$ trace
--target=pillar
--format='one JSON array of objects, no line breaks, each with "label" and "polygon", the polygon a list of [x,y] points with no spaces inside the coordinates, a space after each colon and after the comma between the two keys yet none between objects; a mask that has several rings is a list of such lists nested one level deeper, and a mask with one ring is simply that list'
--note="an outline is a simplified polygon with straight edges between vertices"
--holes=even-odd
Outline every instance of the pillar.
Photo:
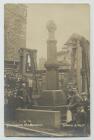
[{"label": "pillar", "polygon": [[48,25],[47,26],[48,34],[49,34],[47,42],[47,61],[45,65],[47,70],[47,89],[50,90],[54,90],[58,89],[58,74],[57,67],[58,69],[57,56],[57,46],[56,48],[57,41],[55,39],[55,34],[56,26],[54,22],[53,21],[49,21]]}]

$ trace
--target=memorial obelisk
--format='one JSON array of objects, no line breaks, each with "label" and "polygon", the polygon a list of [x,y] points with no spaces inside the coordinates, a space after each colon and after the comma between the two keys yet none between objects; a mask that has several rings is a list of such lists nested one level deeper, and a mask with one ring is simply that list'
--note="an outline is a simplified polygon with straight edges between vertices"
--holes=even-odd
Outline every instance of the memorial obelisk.
[{"label": "memorial obelisk", "polygon": [[53,21],[49,21],[47,25],[48,34],[47,47],[47,61],[45,65],[46,69],[47,69],[46,72],[46,82],[47,84],[46,89],[41,92],[40,97],[38,101],[38,105],[40,106],[40,105],[45,107],[46,105],[49,109],[49,106],[56,106],[54,107],[59,106],[65,104],[66,100],[65,99],[65,95],[63,91],[64,90],[59,89],[58,84],[59,83],[58,76],[59,78],[58,73],[58,69],[57,54],[57,45],[56,47],[57,42],[55,38],[56,25],[55,24]]},{"label": "memorial obelisk", "polygon": [[57,70],[58,66],[57,59],[57,48],[56,46],[57,42],[55,38],[56,25],[55,24],[52,20],[48,22],[47,27],[48,33],[47,48],[47,61],[45,65],[47,70],[47,90],[57,90],[58,88],[58,74]]}]

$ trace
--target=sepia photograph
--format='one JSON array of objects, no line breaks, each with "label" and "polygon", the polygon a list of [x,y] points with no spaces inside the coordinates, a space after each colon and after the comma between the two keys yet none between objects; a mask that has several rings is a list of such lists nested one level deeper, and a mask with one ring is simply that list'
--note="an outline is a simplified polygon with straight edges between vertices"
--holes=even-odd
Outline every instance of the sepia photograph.
[{"label": "sepia photograph", "polygon": [[77,4],[43,3],[45,4],[39,3],[36,4],[32,3],[14,3],[8,4],[7,2],[4,6],[4,135],[7,137],[90,137],[90,81],[90,8],[89,4]]}]

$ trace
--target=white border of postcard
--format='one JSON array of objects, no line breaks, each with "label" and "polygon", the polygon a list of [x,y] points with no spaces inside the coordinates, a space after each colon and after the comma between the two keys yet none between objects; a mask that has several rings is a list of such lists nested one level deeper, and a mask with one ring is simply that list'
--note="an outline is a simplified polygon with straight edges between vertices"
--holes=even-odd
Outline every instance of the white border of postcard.
[{"label": "white border of postcard", "polygon": [[[11,139],[20,140],[18,139],[26,140],[27,138],[30,139],[39,139],[37,140],[46,139],[60,139],[65,140],[63,139],[72,140],[70,139],[77,140],[93,140],[94,138],[94,85],[93,87],[94,81],[93,82],[94,78],[94,33],[93,35],[94,27],[94,0],[0,0],[0,140],[4,140],[5,139],[9,140]],[[70,4],[72,3],[77,4],[75,3],[82,4],[89,4],[90,6],[90,37],[90,65],[91,77],[90,75],[91,81],[91,89],[90,87],[91,95],[91,126],[91,132],[90,137],[71,137],[53,138],[37,137],[38,138],[30,137],[4,137],[4,77],[3,79],[4,75],[4,4],[6,3],[66,3],[66,4],[70,3]]]}]

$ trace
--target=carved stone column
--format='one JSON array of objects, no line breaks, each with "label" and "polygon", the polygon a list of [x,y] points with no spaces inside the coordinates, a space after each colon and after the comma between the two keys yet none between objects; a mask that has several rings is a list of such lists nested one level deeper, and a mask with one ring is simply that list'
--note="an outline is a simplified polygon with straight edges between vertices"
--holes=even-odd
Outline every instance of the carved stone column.
[{"label": "carved stone column", "polygon": [[54,90],[58,89],[58,74],[57,70],[58,66],[57,59],[57,46],[56,48],[57,41],[55,39],[55,34],[56,26],[54,22],[53,21],[49,21],[49,23],[47,25],[48,34],[49,34],[47,42],[47,61],[45,65],[47,70],[47,89],[50,90]]}]

